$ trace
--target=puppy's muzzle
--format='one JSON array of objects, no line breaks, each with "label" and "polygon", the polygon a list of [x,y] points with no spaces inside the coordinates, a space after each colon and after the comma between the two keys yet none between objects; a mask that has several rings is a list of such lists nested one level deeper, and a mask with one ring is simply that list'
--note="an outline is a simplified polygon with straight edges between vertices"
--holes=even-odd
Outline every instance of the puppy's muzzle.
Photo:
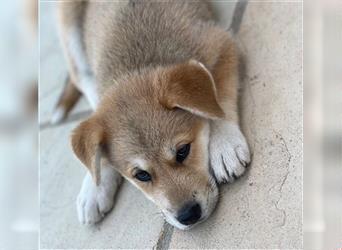
[{"label": "puppy's muzzle", "polygon": [[194,224],[200,220],[202,213],[200,204],[193,202],[190,203],[188,203],[179,210],[177,217],[177,219],[181,224],[186,225],[190,225]]}]

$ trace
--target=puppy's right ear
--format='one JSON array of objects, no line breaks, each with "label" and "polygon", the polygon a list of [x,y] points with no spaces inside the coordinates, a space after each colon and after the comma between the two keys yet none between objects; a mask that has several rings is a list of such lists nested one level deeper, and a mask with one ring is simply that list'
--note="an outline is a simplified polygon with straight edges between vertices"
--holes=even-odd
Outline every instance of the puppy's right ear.
[{"label": "puppy's right ear", "polygon": [[94,181],[98,186],[100,182],[101,172],[101,159],[103,151],[103,147],[105,143],[104,128],[100,121],[94,116],[83,122],[75,129],[72,134],[71,141],[72,147],[74,152],[78,158],[88,169],[91,174]]},{"label": "puppy's right ear", "polygon": [[187,62],[170,66],[166,71],[164,81],[160,81],[162,85],[161,89],[159,102],[165,107],[169,109],[179,108],[208,119],[225,119],[225,114],[218,102],[216,94],[216,88],[215,83],[210,71],[201,63],[195,60],[191,60]]}]

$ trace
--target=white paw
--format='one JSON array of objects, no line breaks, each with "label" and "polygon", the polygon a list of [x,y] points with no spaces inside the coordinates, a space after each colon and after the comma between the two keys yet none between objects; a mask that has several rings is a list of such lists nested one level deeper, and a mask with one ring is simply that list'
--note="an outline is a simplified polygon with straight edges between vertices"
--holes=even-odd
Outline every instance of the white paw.
[{"label": "white paw", "polygon": [[121,177],[118,173],[111,169],[103,169],[101,172],[101,182],[99,186],[96,186],[89,172],[84,178],[80,192],[77,198],[77,209],[78,217],[79,221],[83,224],[94,224],[100,221],[105,215],[105,214],[111,210],[114,204],[114,197],[117,190],[121,181]]},{"label": "white paw", "polygon": [[238,125],[224,121],[215,121],[211,124],[210,147],[209,145],[210,157],[210,164],[216,179],[219,183],[224,182],[231,182],[240,176],[245,172],[246,168],[250,161],[250,154],[249,150],[248,145],[244,136],[241,132]]},{"label": "white paw", "polygon": [[57,109],[55,109],[50,119],[50,123],[53,125],[59,124],[60,123],[65,119],[66,115],[67,114],[65,109],[63,108],[65,107],[59,106],[61,107],[57,107]]}]

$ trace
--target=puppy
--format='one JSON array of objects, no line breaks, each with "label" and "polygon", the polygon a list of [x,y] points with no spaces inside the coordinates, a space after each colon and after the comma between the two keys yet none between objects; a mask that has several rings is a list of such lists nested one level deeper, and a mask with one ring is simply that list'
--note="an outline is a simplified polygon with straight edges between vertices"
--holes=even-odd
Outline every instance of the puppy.
[{"label": "puppy", "polygon": [[62,120],[81,94],[85,96],[95,111],[91,117],[79,125],[73,132],[71,141],[74,153],[88,170],[77,200],[77,209],[80,222],[89,224],[98,222],[113,206],[113,201],[123,176],[160,208],[169,223],[180,229],[188,229],[206,219],[212,213],[218,198],[217,183],[230,182],[243,174],[250,159],[249,149],[245,139],[239,128],[237,110],[238,58],[236,47],[226,32],[214,24],[207,2],[172,1],[168,2],[134,1],[116,3],[75,1],[59,3],[60,34],[69,69],[69,78],[53,118],[54,123]]}]

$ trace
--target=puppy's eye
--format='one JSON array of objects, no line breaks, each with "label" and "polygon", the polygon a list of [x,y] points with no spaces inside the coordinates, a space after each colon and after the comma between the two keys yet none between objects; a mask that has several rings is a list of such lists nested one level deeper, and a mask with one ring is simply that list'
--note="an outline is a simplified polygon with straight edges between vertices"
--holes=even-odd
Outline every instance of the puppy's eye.
[{"label": "puppy's eye", "polygon": [[136,174],[135,173],[134,177],[143,182],[146,182],[151,181],[151,175],[147,172],[143,170],[138,170]]},{"label": "puppy's eye", "polygon": [[176,156],[176,161],[180,163],[182,163],[187,157],[190,151],[190,144],[186,144],[182,145],[177,151]]}]

